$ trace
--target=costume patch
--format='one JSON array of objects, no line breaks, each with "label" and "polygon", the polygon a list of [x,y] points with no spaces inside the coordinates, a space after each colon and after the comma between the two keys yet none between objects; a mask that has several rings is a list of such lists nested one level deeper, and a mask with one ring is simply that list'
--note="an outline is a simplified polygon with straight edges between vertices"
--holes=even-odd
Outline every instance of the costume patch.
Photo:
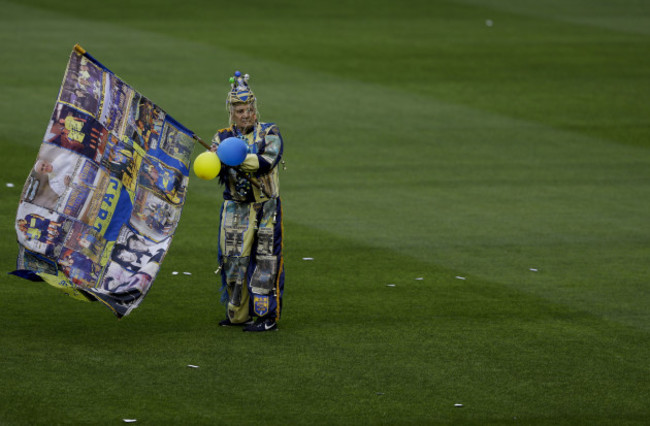
[{"label": "costume patch", "polygon": [[264,316],[269,312],[270,300],[270,296],[265,296],[255,295],[253,296],[254,306],[254,313],[259,316]]},{"label": "costume patch", "polygon": [[277,256],[258,256],[255,270],[251,279],[251,289],[252,293],[265,295],[271,293],[273,289],[277,272]]}]

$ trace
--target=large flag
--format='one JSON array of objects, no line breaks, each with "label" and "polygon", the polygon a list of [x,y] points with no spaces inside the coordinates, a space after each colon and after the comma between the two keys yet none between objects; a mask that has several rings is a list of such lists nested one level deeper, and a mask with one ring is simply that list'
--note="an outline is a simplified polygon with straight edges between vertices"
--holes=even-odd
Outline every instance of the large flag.
[{"label": "large flag", "polygon": [[119,317],[127,315],[140,304],[150,288],[168,249],[180,218],[189,179],[189,162],[194,143],[193,133],[144,96],[136,91],[76,44],[72,51],[55,107],[34,166],[30,172],[21,195],[15,225],[19,247],[16,275],[35,281],[44,281],[78,299],[102,302]]}]

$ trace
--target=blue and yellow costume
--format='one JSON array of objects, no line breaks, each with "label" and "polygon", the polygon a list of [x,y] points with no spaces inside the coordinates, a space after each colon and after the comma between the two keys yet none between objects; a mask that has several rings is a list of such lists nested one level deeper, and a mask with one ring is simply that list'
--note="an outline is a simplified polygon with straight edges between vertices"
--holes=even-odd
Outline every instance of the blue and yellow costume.
[{"label": "blue and yellow costume", "polygon": [[[256,120],[251,129],[244,133],[233,123],[229,127],[218,131],[213,138],[213,146],[230,137],[236,137],[246,141],[248,153],[243,163],[236,167],[222,166],[219,176],[221,184],[225,186],[223,204],[221,208],[218,259],[221,269],[221,279],[227,301],[227,320],[233,324],[243,324],[253,318],[275,322],[280,318],[284,286],[282,207],[279,191],[279,167],[283,152],[283,141],[278,127],[273,123],[262,123]],[[227,107],[238,104],[255,104],[255,98],[245,79],[236,73],[237,80],[231,79],[232,89],[228,96]]]}]

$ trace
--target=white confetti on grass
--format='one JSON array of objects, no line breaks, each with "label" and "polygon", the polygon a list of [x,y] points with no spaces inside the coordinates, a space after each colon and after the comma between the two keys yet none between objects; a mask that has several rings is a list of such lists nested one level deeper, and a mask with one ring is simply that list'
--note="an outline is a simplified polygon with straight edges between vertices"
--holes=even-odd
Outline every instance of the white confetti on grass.
[{"label": "white confetti on grass", "polygon": [[425,278],[421,277],[418,277],[414,279],[417,281],[421,281]]},{"label": "white confetti on grass", "polygon": [[187,367],[192,368],[198,369],[199,367],[200,366],[189,364],[188,363]]},{"label": "white confetti on grass", "polygon": [[460,276],[456,276],[455,278],[459,280],[466,280],[466,277]]},{"label": "white confetti on grass", "polygon": [[6,187],[11,188],[15,187],[14,186],[14,184],[12,183],[6,183]]},{"label": "white confetti on grass", "polygon": [[463,407],[463,404],[459,403],[454,404],[455,407]]},{"label": "white confetti on grass", "polygon": [[529,270],[533,272],[538,272],[538,269],[536,268],[530,268]]},{"label": "white confetti on grass", "polygon": [[190,272],[183,272],[184,275],[192,275],[192,273]]},{"label": "white confetti on grass", "polygon": [[172,275],[177,275],[180,273],[178,271],[174,271],[173,270]]},{"label": "white confetti on grass", "polygon": [[394,287],[397,285],[395,284],[388,284],[385,286],[390,287]]},{"label": "white confetti on grass", "polygon": [[137,419],[123,419],[123,422],[128,423],[133,423],[137,422]]},{"label": "white confetti on grass", "polygon": [[309,261],[311,261],[315,259],[311,257],[310,257],[303,257],[302,260]]}]

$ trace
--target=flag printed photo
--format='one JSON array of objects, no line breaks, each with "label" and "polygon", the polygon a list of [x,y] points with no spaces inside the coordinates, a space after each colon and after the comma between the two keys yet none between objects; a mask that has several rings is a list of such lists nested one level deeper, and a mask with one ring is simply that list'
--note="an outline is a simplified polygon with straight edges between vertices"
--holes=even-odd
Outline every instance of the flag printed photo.
[{"label": "flag printed photo", "polygon": [[102,302],[118,317],[126,316],[139,305],[151,287],[170,244],[181,215],[189,180],[189,163],[194,144],[193,133],[171,117],[161,108],[119,78],[77,44],[71,54],[52,116],[49,122],[34,165],[29,173],[20,198],[15,225],[19,247],[16,271],[12,274],[34,281],[44,281],[77,299]]}]

